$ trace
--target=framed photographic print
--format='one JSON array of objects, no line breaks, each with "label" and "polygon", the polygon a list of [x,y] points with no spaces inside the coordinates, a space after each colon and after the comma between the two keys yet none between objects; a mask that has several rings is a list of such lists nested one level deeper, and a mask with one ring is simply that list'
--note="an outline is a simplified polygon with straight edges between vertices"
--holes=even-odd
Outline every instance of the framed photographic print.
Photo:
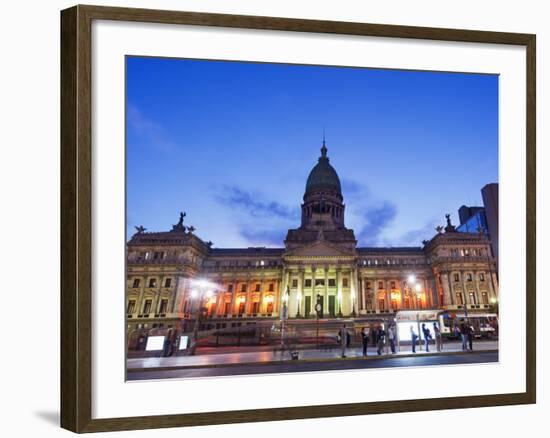
[{"label": "framed photographic print", "polygon": [[[527,34],[88,6],[76,6],[61,12],[62,220],[61,427],[78,432],[137,429],[535,403],[535,374],[535,36]],[[220,394],[233,394],[230,405]]]}]

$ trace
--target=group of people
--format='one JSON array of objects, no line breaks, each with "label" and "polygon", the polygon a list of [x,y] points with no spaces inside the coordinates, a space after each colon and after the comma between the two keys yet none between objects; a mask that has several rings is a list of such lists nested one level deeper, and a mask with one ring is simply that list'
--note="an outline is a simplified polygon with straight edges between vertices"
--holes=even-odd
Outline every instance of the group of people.
[{"label": "group of people", "polygon": [[[396,354],[396,340],[397,336],[395,324],[390,324],[386,331],[380,323],[378,326],[370,328],[364,326],[361,330],[362,352],[363,356],[367,356],[369,343],[376,346],[378,355],[382,355],[386,344],[389,343],[390,349],[392,354]],[[438,352],[442,351],[442,335],[438,325],[435,321],[433,324],[433,334],[424,322],[421,327],[426,352],[429,352],[429,344],[431,340],[435,340],[435,347]],[[351,337],[345,323],[340,330],[337,338],[341,348],[341,357],[346,358],[346,349],[350,347]],[[419,335],[415,332],[414,326],[410,325],[410,332],[412,348],[412,352],[416,354],[416,349],[419,339]],[[464,348],[464,337],[463,339],[463,350]],[[470,339],[470,350],[472,348]]]},{"label": "group of people", "polygon": [[462,320],[459,328],[457,329],[459,330],[462,343],[462,351],[473,351],[473,344],[474,332],[472,327],[463,320]]}]

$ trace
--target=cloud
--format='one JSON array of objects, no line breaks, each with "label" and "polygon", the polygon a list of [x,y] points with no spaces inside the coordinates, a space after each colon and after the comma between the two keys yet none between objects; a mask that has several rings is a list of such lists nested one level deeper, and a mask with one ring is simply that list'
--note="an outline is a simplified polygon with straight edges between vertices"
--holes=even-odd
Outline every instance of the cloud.
[{"label": "cloud", "polygon": [[286,235],[287,229],[279,229],[259,230],[255,230],[247,227],[243,227],[239,231],[242,237],[243,237],[253,245],[266,246],[274,246],[281,247],[283,244]]},{"label": "cloud", "polygon": [[253,217],[259,218],[264,217],[274,217],[291,220],[297,220],[300,215],[299,208],[292,208],[275,201],[265,199],[264,195],[247,191],[237,186],[222,185],[215,197],[216,201],[232,208],[238,207],[242,208]]},{"label": "cloud", "polygon": [[358,239],[361,244],[372,246],[378,245],[380,242],[380,237],[385,228],[394,220],[397,214],[397,207],[392,202],[385,200],[377,207],[372,207],[365,210],[362,217],[368,222],[358,233]]},{"label": "cloud", "polygon": [[384,239],[384,245],[389,246],[421,246],[423,240],[430,240],[435,234],[435,227],[438,223],[438,220],[432,219],[423,226],[419,228],[411,230],[403,234],[395,239]]},{"label": "cloud", "polygon": [[175,149],[176,145],[169,137],[164,127],[158,123],[150,119],[146,116],[136,107],[134,105],[128,104],[126,113],[127,127],[138,139],[139,143],[150,146],[159,151],[170,151]]},{"label": "cloud", "polygon": [[368,195],[368,188],[365,186],[353,180],[345,178],[341,178],[341,182],[342,190],[343,195],[347,197],[366,192]]}]

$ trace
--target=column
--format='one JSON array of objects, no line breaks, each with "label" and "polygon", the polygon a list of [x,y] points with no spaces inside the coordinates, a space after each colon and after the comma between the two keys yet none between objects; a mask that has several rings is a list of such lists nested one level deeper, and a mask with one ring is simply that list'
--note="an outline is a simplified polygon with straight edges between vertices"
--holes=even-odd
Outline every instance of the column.
[{"label": "column", "polygon": [[398,280],[398,284],[400,292],[400,309],[403,309],[404,307],[404,291],[405,293],[404,286],[404,281],[402,280]]},{"label": "column", "polygon": [[359,280],[359,288],[361,296],[361,310],[366,311],[365,286],[365,282],[363,277],[360,277]]},{"label": "column", "polygon": [[[315,285],[316,275],[316,267],[312,265],[311,267],[312,275],[312,296],[313,306],[315,306],[317,302],[317,294]],[[323,303],[323,313],[325,310],[324,304]]]},{"label": "column", "polygon": [[385,306],[386,310],[391,310],[391,291],[390,284],[391,286],[390,280],[386,279],[384,280],[385,292],[385,302],[386,300]]},{"label": "column", "polygon": [[159,313],[159,308],[161,299],[162,291],[162,283],[164,279],[164,276],[159,276],[159,281],[157,285],[155,295],[152,304],[152,308],[151,306],[152,313],[157,314]]},{"label": "column", "polygon": [[478,271],[474,271],[473,276],[474,274],[474,289],[477,296],[477,304],[483,304],[481,298],[482,298],[481,293],[479,286],[479,273]]},{"label": "column", "polygon": [[460,274],[461,278],[462,282],[461,280],[463,291],[463,293],[465,305],[466,306],[469,304],[473,304],[475,303],[470,303],[469,296],[466,285],[466,277],[464,272],[461,272]]},{"label": "column", "polygon": [[178,275],[175,280],[174,290],[172,292],[169,304],[167,309],[167,313],[173,313],[174,311],[176,300],[179,282],[180,277]]},{"label": "column", "polygon": [[378,281],[376,277],[375,277],[372,279],[373,283],[373,293],[374,305],[376,313],[380,313],[380,310],[378,296]]},{"label": "column", "polygon": [[136,304],[135,313],[140,314],[141,314],[143,305],[143,301],[145,286],[146,277],[141,277],[140,285],[141,283],[141,285],[138,297]]},{"label": "column", "polygon": [[304,277],[304,270],[301,266],[299,270],[298,287],[298,296],[300,296],[300,304],[298,309],[300,313],[301,317],[306,315],[305,302],[305,294],[303,289]]},{"label": "column", "polygon": [[251,306],[251,296],[252,283],[250,277],[250,273],[247,278],[247,279],[246,300],[244,308],[244,312],[245,316],[250,314]]},{"label": "column", "polygon": [[[337,302],[336,315],[338,316],[342,314],[343,314],[342,309],[343,292],[342,289],[342,281],[341,270],[339,266],[337,266],[336,271],[336,304]],[[340,301],[338,298],[340,295]]]},{"label": "column", "polygon": [[423,281],[424,292],[425,300],[425,308],[429,309],[433,307],[432,302],[432,298],[427,278],[424,278]]},{"label": "column", "polygon": [[324,300],[326,307],[325,307],[328,312],[328,267],[324,265]]},{"label": "column", "polygon": [[235,277],[233,280],[233,290],[231,300],[231,306],[230,310],[232,317],[237,313],[236,310],[236,302],[238,283],[238,281]]},{"label": "column", "polygon": [[449,273],[445,272],[441,274],[441,278],[444,294],[444,305],[447,306],[454,304],[454,301],[452,297],[450,288],[449,279]]},{"label": "column", "polygon": [[262,274],[261,278],[260,279],[260,292],[259,301],[258,312],[260,315],[265,312],[263,312],[264,291],[264,280],[265,274]]},{"label": "column", "polygon": [[356,268],[354,267],[353,266],[350,272],[350,297],[351,309],[352,315],[360,310],[359,309],[359,301],[357,298],[357,277]]}]

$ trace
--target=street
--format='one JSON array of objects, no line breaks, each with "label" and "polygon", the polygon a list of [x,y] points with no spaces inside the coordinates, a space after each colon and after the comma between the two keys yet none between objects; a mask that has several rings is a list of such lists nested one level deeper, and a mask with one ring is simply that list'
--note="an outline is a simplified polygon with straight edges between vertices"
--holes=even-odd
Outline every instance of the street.
[{"label": "street", "polygon": [[175,367],[163,369],[159,367],[148,367],[128,369],[127,380],[139,380],[177,378],[189,378],[210,376],[241,375],[264,373],[277,373],[298,372],[382,368],[406,367],[415,366],[463,364],[478,363],[489,363],[498,361],[498,350],[481,350],[467,353],[455,352],[432,354],[423,353],[416,355],[407,354],[392,356],[369,356],[365,358],[358,356],[354,356],[343,359],[334,357],[330,358],[292,361],[291,360],[269,361],[264,363],[244,364],[235,364],[227,366],[191,367]]}]

